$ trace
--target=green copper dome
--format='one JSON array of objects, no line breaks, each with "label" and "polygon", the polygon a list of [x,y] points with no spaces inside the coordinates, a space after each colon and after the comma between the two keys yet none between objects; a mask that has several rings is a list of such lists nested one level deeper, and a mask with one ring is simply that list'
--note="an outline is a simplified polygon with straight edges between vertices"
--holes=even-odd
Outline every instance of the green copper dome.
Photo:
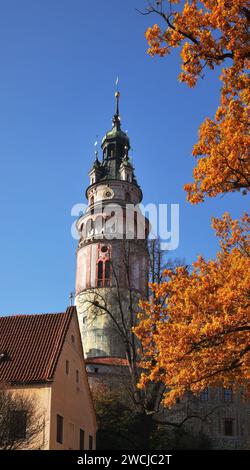
[{"label": "green copper dome", "polygon": [[114,139],[120,139],[126,141],[127,146],[129,147],[129,139],[126,133],[121,130],[122,129],[116,129],[118,128],[114,127],[109,131],[107,132],[102,140],[102,146],[105,141],[105,140]]},{"label": "green copper dome", "polygon": [[113,125],[111,130],[106,133],[102,140],[101,146],[103,154],[102,161],[99,162],[97,152],[96,155],[96,159],[92,167],[97,173],[97,181],[108,180],[110,179],[121,180],[121,166],[124,165],[131,168],[132,172],[132,177],[131,182],[138,186],[134,173],[134,169],[129,157],[128,152],[130,148],[130,141],[128,136],[121,128],[121,122],[119,112],[119,92],[116,92],[116,111],[113,117],[112,122]]}]

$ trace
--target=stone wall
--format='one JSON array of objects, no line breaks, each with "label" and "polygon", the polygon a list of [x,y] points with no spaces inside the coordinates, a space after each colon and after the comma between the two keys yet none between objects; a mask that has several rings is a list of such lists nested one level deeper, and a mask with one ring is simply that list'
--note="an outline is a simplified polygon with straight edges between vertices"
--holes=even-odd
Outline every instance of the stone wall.
[{"label": "stone wall", "polygon": [[[241,392],[232,395],[232,401],[226,402],[223,389],[215,388],[204,392],[199,396],[194,396],[190,394],[177,404],[170,410],[164,410],[164,416],[166,420],[174,422],[181,422],[187,416],[197,416],[185,422],[186,429],[208,435],[214,449],[241,449],[246,447],[250,440],[250,403],[245,400]],[[226,435],[225,422],[227,420],[232,421],[232,435]]]},{"label": "stone wall", "polygon": [[[78,315],[82,341],[85,357],[103,357],[107,356],[116,357],[125,357],[125,353],[124,344],[118,330],[122,325],[122,315],[129,332],[129,312],[128,308],[129,302],[129,291],[126,289],[119,289],[119,294],[116,287],[112,288],[102,288],[85,290],[78,294],[75,299]],[[138,303],[140,298],[140,294],[137,290],[132,292],[133,306],[134,316],[138,310]],[[96,305],[98,302],[99,306]]]}]

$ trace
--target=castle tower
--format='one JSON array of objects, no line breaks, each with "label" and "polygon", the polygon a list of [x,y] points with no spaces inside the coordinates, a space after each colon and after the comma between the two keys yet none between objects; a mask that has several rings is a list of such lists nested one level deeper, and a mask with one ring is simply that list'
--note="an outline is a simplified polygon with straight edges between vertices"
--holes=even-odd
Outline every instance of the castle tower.
[{"label": "castle tower", "polygon": [[138,299],[146,296],[147,290],[148,253],[147,248],[147,238],[148,226],[137,205],[142,201],[142,192],[137,182],[129,154],[130,142],[126,133],[122,131],[119,110],[119,92],[116,91],[116,109],[112,122],[112,128],[104,137],[101,144],[102,152],[102,158],[100,162],[97,151],[93,165],[89,173],[90,184],[86,190],[86,197],[88,201],[88,207],[84,214],[77,220],[77,228],[80,235],[77,251],[77,260],[75,302],[78,314],[85,357],[89,358],[106,357],[112,357],[125,358],[124,342],[121,333],[123,327],[129,323],[129,315],[136,315],[138,308]]}]

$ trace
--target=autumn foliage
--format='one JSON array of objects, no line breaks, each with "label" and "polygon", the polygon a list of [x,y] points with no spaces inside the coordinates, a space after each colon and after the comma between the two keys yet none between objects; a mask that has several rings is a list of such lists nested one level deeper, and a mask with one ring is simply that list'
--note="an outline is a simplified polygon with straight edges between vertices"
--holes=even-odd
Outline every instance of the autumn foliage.
[{"label": "autumn foliage", "polygon": [[221,248],[215,260],[207,261],[200,256],[194,264],[191,272],[185,267],[165,271],[165,281],[161,284],[152,284],[154,294],[149,301],[141,303],[142,311],[139,324],[134,330],[140,340],[143,348],[143,357],[142,366],[144,370],[138,387],[143,388],[147,383],[160,381],[166,385],[164,400],[165,406],[171,406],[188,391],[199,393],[207,386],[220,386],[233,388],[241,385],[245,387],[250,378],[250,260],[249,217],[246,213],[240,221],[232,220],[228,213],[221,219],[213,219],[213,226],[220,241]]},{"label": "autumn foliage", "polygon": [[205,196],[213,197],[221,193],[237,191],[242,191],[244,195],[249,190],[250,182],[250,159],[249,150],[250,144],[249,127],[250,81],[247,71],[249,67],[250,49],[250,37],[249,33],[250,19],[250,10],[246,0],[203,0],[199,2],[195,0],[154,1],[146,10],[146,14],[156,14],[163,23],[163,29],[156,23],[146,31],[146,38],[149,45],[148,54],[163,56],[169,54],[172,48],[180,48],[181,66],[180,81],[185,82],[192,88],[206,68],[213,69],[217,66],[225,65],[220,76],[222,83],[220,104],[213,119],[206,118],[199,130],[199,139],[192,151],[197,160],[197,165],[194,170],[194,182],[185,185],[189,202],[196,203],[203,201]]}]

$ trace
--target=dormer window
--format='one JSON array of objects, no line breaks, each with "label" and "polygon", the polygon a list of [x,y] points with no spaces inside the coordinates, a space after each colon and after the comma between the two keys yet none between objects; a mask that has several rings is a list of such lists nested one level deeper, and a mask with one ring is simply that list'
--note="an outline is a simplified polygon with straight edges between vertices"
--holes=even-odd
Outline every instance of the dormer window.
[{"label": "dormer window", "polygon": [[10,357],[7,351],[0,351],[0,363],[5,362],[11,359],[10,358]]}]

